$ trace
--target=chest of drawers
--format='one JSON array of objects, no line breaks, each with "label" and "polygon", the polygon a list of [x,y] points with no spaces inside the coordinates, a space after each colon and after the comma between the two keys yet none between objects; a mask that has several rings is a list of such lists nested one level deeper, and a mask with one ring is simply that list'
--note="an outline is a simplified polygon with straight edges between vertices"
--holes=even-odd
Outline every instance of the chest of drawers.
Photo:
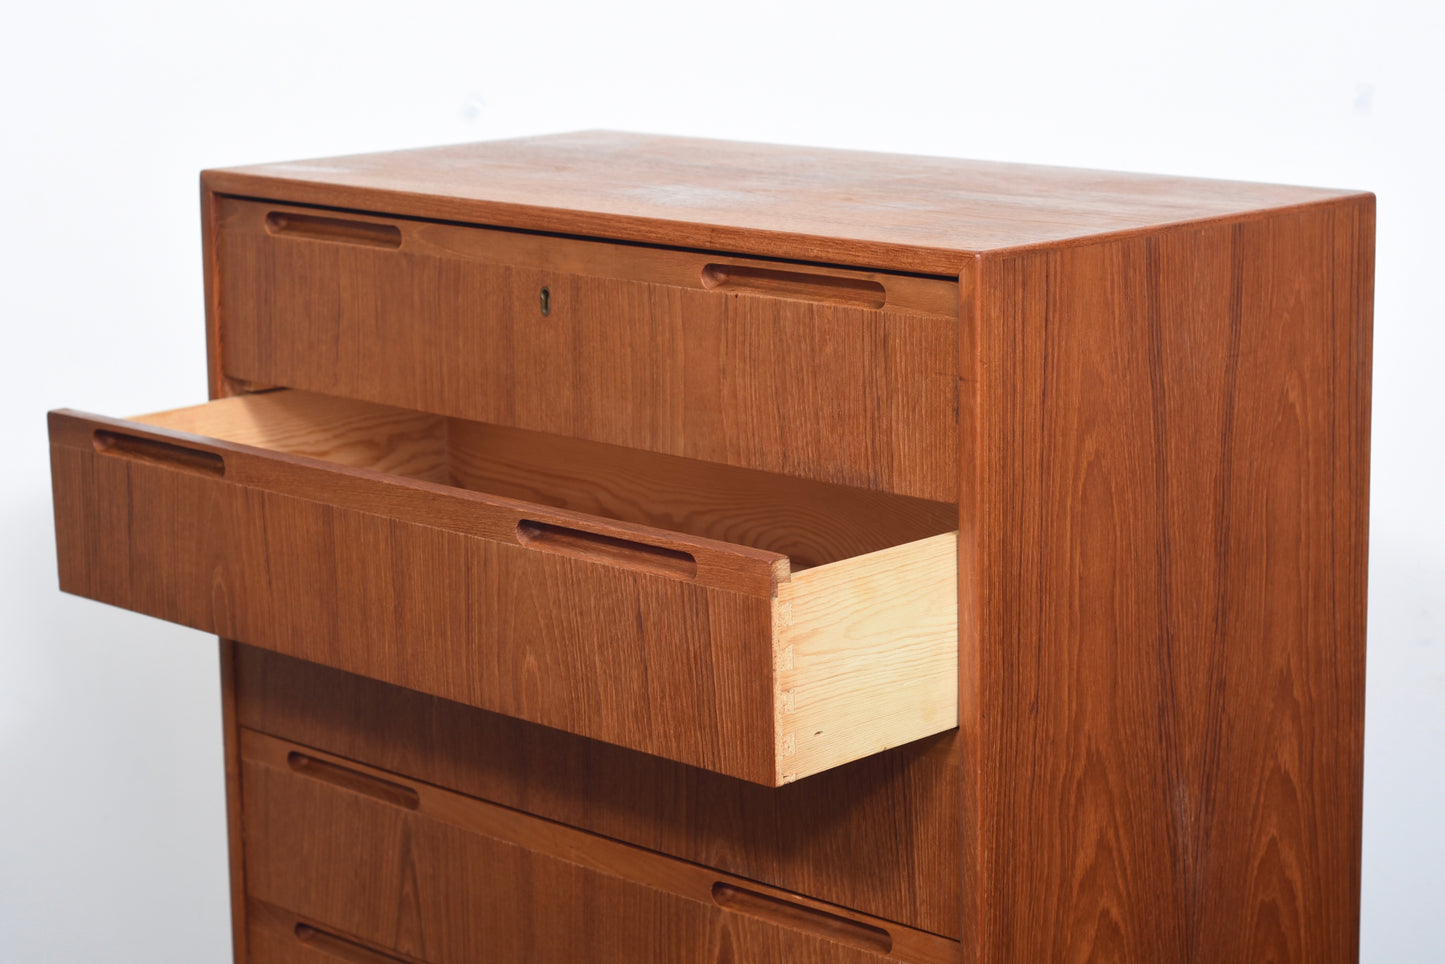
[{"label": "chest of drawers", "polygon": [[237,960],[266,961],[1352,961],[1358,928],[1373,197],[1357,193],[595,133],[206,172],[202,184],[211,402],[134,419],[51,413],[52,464],[61,588],[221,636]]}]

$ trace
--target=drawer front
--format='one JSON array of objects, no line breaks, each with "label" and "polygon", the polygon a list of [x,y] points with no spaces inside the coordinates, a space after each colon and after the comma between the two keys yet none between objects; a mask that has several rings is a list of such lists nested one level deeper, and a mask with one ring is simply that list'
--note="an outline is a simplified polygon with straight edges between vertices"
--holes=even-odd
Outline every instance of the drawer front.
[{"label": "drawer front", "polygon": [[[767,779],[772,773],[771,612],[766,584],[758,596],[649,570],[647,559],[598,563],[519,539],[519,523],[563,524],[556,532],[585,532],[546,508],[493,503],[438,486],[295,461],[106,419],[52,416],[52,464],[61,588],[79,595],[374,678],[735,775]],[[589,526],[624,538],[637,532]],[[731,563],[760,561],[740,552]],[[120,440],[101,451],[96,439]]]},{"label": "drawer front", "polygon": [[954,280],[859,272],[533,235],[405,219],[338,213],[222,197],[216,221],[214,284],[222,372],[245,384],[301,388],[487,422],[949,502],[957,500],[958,283]]},{"label": "drawer front", "polygon": [[[58,551],[62,589],[314,662],[756,782],[777,785],[956,725],[956,539],[950,533],[792,574],[787,557],[769,551],[487,495],[428,480],[444,457],[426,446],[450,433],[424,416],[348,401],[275,392],[150,417],[156,421],[234,433],[258,443],[327,446],[348,464],[140,423],[55,412],[51,432]],[[369,459],[394,470],[401,461],[421,479],[356,466]]]},{"label": "drawer front", "polygon": [[[502,962],[775,961],[779,962],[958,961],[958,943],[775,890],[249,731],[242,731],[242,777],[248,898],[296,914],[291,930],[293,945],[322,942],[340,949],[382,950],[429,964],[484,960]],[[273,940],[286,929],[286,917],[264,912],[257,921]]]},{"label": "drawer front", "polygon": [[513,719],[243,645],[234,647],[235,706],[240,725],[298,743],[651,850],[955,939],[959,938],[963,852],[963,753],[957,730],[775,789]]}]

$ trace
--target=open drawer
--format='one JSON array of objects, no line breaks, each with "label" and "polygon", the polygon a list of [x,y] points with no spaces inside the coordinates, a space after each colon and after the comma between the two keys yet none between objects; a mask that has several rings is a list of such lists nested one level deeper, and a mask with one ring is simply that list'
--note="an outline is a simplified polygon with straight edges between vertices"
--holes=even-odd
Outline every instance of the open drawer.
[{"label": "open drawer", "polygon": [[957,725],[957,516],[953,506],[295,391],[275,391],[122,421],[60,411],[49,416],[59,568],[64,590],[343,670],[756,782],[779,785]]}]

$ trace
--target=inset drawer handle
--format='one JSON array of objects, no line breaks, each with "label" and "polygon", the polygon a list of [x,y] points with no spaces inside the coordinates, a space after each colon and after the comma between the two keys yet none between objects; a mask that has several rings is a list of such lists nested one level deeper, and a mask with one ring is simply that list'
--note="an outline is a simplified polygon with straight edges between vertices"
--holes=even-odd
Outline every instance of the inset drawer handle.
[{"label": "inset drawer handle", "polygon": [[886,303],[886,289],[882,283],[863,278],[765,268],[755,266],[714,263],[703,267],[701,279],[705,288],[743,292],[878,309]]},{"label": "inset drawer handle", "polygon": [[602,563],[624,566],[692,579],[696,574],[696,561],[693,555],[683,551],[532,520],[521,520],[516,527],[520,544]]},{"label": "inset drawer handle", "polygon": [[402,234],[398,227],[390,224],[291,212],[271,211],[265,217],[266,230],[272,235],[297,237],[312,240],[392,248],[399,248],[402,242]]},{"label": "inset drawer handle", "polygon": [[292,751],[287,756],[288,766],[297,773],[355,792],[370,796],[391,804],[412,810],[418,809],[420,803],[418,794],[414,789],[373,776],[369,774]]},{"label": "inset drawer handle", "polygon": [[407,964],[403,959],[379,952],[353,941],[304,923],[296,923],[294,933],[298,941],[311,946],[331,956],[351,964]]},{"label": "inset drawer handle", "polygon": [[884,954],[891,952],[893,944],[892,936],[887,930],[780,898],[752,891],[719,881],[712,888],[713,901],[721,908],[767,921],[776,925],[811,933],[829,940]]},{"label": "inset drawer handle", "polygon": [[225,459],[219,454],[166,441],[105,430],[96,430],[93,436],[93,444],[96,451],[102,454],[119,455],[140,461],[215,476],[225,476]]}]

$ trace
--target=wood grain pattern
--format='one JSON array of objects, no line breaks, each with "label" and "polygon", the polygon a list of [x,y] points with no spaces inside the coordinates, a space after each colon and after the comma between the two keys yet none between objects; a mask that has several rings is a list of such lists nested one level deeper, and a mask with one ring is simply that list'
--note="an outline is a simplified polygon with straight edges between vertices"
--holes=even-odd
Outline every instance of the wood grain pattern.
[{"label": "wood grain pattern", "polygon": [[448,484],[452,481],[446,419],[431,414],[297,391],[276,391],[257,394],[243,394],[204,404],[137,416],[132,421],[162,429],[389,474]]},{"label": "wood grain pattern", "polygon": [[957,505],[844,486],[474,422],[452,419],[448,425],[449,466],[454,484],[507,497],[758,548],[787,555],[793,572],[941,534],[957,528]]},{"label": "wood grain pattern", "polygon": [[[524,718],[768,782],[772,780],[771,598],[715,588],[654,571],[601,564],[488,537],[483,503],[430,492],[411,518],[393,493],[347,492],[341,467],[288,473],[280,491],[98,453],[88,446],[90,421],[71,419],[86,447],[56,442],[52,462],[62,589],[129,609]],[[226,471],[245,477],[240,449],[228,453]],[[708,639],[729,640],[726,648],[706,645]]]},{"label": "wood grain pattern", "polygon": [[958,939],[958,795],[960,760],[952,734],[930,738],[775,789],[596,742],[242,645],[238,648],[237,707],[245,726],[626,842],[921,929]]},{"label": "wood grain pattern", "polygon": [[784,784],[958,725],[957,694],[959,648],[957,586],[957,533],[950,533],[809,570],[780,585],[775,612],[775,701],[777,713],[777,783]]},{"label": "wood grain pattern", "polygon": [[[223,196],[217,197],[217,228],[235,236],[265,237],[400,249],[419,255],[530,268],[572,275],[654,283],[697,290],[720,289],[786,299],[880,308],[886,306],[905,311],[957,320],[959,305],[956,278],[863,270],[744,257],[740,255],[680,250],[668,247],[628,245],[534,233],[492,229],[388,214],[373,214]],[[321,230],[304,226],[322,224]]]},{"label": "wood grain pattern", "polygon": [[205,186],[221,193],[602,238],[893,270],[956,275],[974,252],[1001,250],[1315,202],[1346,193],[1317,189],[836,150],[595,131],[208,171],[202,175]]},{"label": "wood grain pattern", "polygon": [[[920,580],[954,582],[954,557],[931,549],[945,536],[882,552],[900,560],[891,587],[888,572],[869,577],[870,592],[858,595],[851,572],[877,570],[879,553],[827,563],[780,601],[776,586],[790,577],[786,556],[471,493],[365,469],[356,463],[445,474],[447,433],[436,418],[340,400],[282,394],[226,399],[129,423],[57,413],[51,418],[62,589],[453,699],[773,785],[955,726],[954,692],[935,683],[955,666],[954,612],[938,627],[932,611],[896,603],[918,599]],[[775,684],[779,606],[798,613],[798,660],[781,690]],[[791,717],[795,693],[803,695],[796,717],[825,737],[777,744],[774,701],[786,697]],[[900,660],[885,652],[896,643],[910,655]],[[237,436],[242,443],[178,430]],[[301,454],[252,447],[284,444]]]},{"label": "wood grain pattern", "polygon": [[[67,448],[84,464],[154,470],[144,477],[188,491],[200,506],[212,496],[199,494],[208,482],[214,494],[240,499],[239,490],[266,492],[271,501],[298,503],[297,512],[310,512],[299,504],[320,504],[410,524],[439,528],[510,547],[526,544],[518,529],[524,521],[544,523],[598,536],[688,554],[696,564],[684,578],[703,586],[764,598],[774,596],[776,582],[789,576],[788,560],[777,553],[526,503],[308,456],[247,446],[211,436],[193,435],[147,424],[61,410],[49,414],[52,445]],[[338,451],[352,447],[349,439],[322,442]],[[100,487],[95,496],[116,499],[125,494]],[[389,448],[383,458],[412,458]],[[231,399],[206,404],[229,407]],[[200,532],[190,537],[202,541],[208,533]],[[409,451],[408,440],[399,446]]]},{"label": "wood grain pattern", "polygon": [[[929,964],[958,961],[958,943],[760,885],[307,748],[246,730],[242,741],[248,846],[248,887],[256,899],[288,908],[368,942],[437,964],[473,959],[481,947],[491,961],[768,959],[810,961],[900,960]],[[312,777],[291,764],[301,753],[323,765],[390,786],[404,785],[417,803],[401,807],[378,796]]]},{"label": "wood grain pattern", "polygon": [[1353,961],[1357,956],[1373,202],[1364,198],[1234,223],[1162,231],[1058,251],[1030,251],[983,258],[979,272],[976,374],[980,450],[976,564],[960,567],[983,578],[977,683],[980,796],[978,900],[965,906],[965,931],[978,942],[967,956],[978,961]]},{"label": "wood grain pattern", "polygon": [[[1350,962],[1357,956],[1374,198],[1346,192],[596,133],[208,172],[202,176],[210,393],[300,386],[385,406],[337,431],[234,422],[239,438],[197,448],[184,412],[149,426],[60,417],[54,455],[62,582],[395,684],[237,643],[225,725],[240,724],[761,884],[955,939],[961,961]],[[738,673],[735,640],[779,631],[771,593],[830,576],[828,565],[957,528],[958,729],[772,790],[700,767],[776,780],[775,665],[766,645],[755,675]],[[297,940],[297,907],[245,904],[252,958],[433,961],[394,948],[434,939],[459,954],[474,917],[444,929],[391,862],[381,875],[355,875],[377,833],[440,866],[470,844],[427,817],[373,800],[341,821],[319,822],[317,801],[296,793],[243,842],[271,861],[276,898],[332,901],[339,919],[321,940]],[[813,960],[738,909],[714,930],[718,905],[613,890],[590,902],[585,873],[507,857],[479,885],[512,888],[518,909],[496,926],[535,935],[504,953],[577,957],[576,932],[644,960],[661,948],[700,947],[717,959]],[[655,540],[653,572],[635,557],[622,604],[582,573],[620,546],[604,540]],[[545,560],[510,584],[511,610],[467,588],[503,547]],[[478,634],[540,642],[439,662],[432,644]],[[281,792],[228,773],[228,793],[280,800],[300,775],[264,765]],[[424,928],[376,934],[351,905],[394,907]],[[697,767],[465,705],[465,700],[671,755]],[[767,751],[740,751],[733,713],[748,715]],[[531,543],[519,545],[520,505],[535,505]],[[231,411],[318,397],[279,392]],[[657,633],[629,630],[655,604]],[[248,538],[203,542],[240,521]],[[255,443],[297,450],[258,461]],[[678,632],[716,646],[669,647]],[[410,477],[377,487],[375,467]],[[559,648],[548,630],[590,645]],[[571,918],[546,917],[558,894]],[[317,782],[328,801],[352,791]],[[545,690],[559,675],[588,684]]]},{"label": "wood grain pattern", "polygon": [[382,472],[443,483],[516,500],[742,545],[788,556],[794,571],[949,532],[958,524],[956,506],[551,435],[495,426],[294,390],[236,396],[217,403],[140,416],[133,420],[148,425]]},{"label": "wood grain pattern", "polygon": [[[588,258],[539,255],[572,243],[441,225],[411,225],[399,250],[273,235],[240,212],[217,225],[221,365],[226,376],[248,384],[297,388],[484,422],[951,503],[956,494],[957,317],[889,305],[875,309],[705,287],[701,280],[704,258],[633,246],[586,245],[607,250]],[[485,236],[500,234],[481,254],[432,240],[422,229]],[[926,307],[957,309],[957,283],[903,278],[930,287]],[[680,277],[667,266],[676,256],[691,259]],[[549,314],[540,311],[539,291],[549,290]]]}]

